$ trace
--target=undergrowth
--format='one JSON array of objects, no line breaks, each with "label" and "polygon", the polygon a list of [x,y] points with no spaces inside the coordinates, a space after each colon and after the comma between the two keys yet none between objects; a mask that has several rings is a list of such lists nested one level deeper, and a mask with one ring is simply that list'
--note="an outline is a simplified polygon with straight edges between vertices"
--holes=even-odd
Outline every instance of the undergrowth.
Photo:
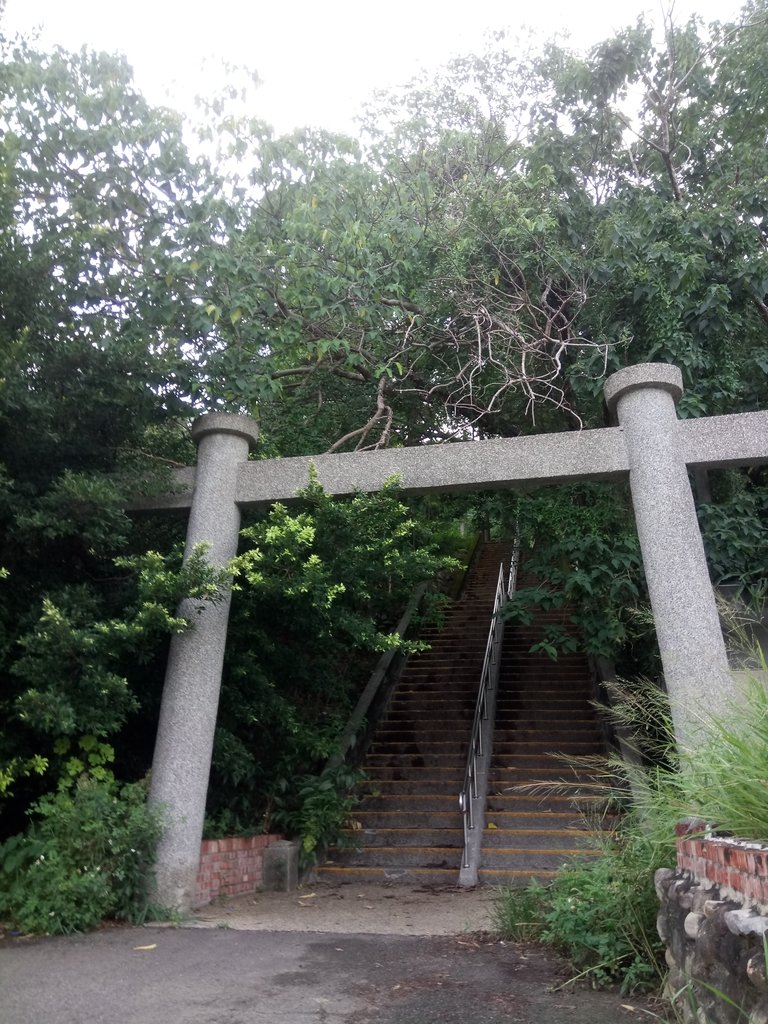
[{"label": "undergrowth", "polygon": [[120,786],[112,780],[83,776],[71,787],[43,797],[32,809],[33,822],[25,833],[10,837],[0,848],[0,916],[22,932],[61,934],[91,930],[107,917],[141,924],[154,909],[149,904],[146,885],[162,826],[157,811],[146,804],[146,787],[142,782]]}]

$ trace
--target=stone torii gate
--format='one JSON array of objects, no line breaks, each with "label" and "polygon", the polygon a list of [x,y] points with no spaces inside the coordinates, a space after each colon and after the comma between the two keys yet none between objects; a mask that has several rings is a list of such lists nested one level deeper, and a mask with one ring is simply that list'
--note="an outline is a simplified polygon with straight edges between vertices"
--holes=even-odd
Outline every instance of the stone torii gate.
[{"label": "stone torii gate", "polygon": [[[339,496],[380,489],[387,478],[397,475],[406,494],[497,488],[512,489],[583,480],[629,480],[638,533],[676,734],[682,748],[695,742],[699,710],[726,707],[734,691],[688,477],[688,469],[746,466],[768,463],[768,411],[679,421],[674,408],[683,391],[681,372],[673,365],[650,363],[624,368],[605,381],[604,396],[617,426],[595,430],[356,453],[248,462],[248,453],[257,436],[257,423],[249,417],[220,413],[201,416],[191,427],[198,449],[197,467],[176,474],[183,491],[142,505],[146,509],[190,509],[185,558],[200,543],[206,544],[209,563],[224,567],[236,553],[241,509],[291,500],[306,483],[312,463],[326,492]],[[163,906],[187,909],[194,895],[227,630],[230,596],[228,592],[198,614],[182,605],[180,612],[194,621],[193,629],[172,638],[153,762],[150,800],[165,809],[166,827],[159,846],[155,878],[155,898]]]}]

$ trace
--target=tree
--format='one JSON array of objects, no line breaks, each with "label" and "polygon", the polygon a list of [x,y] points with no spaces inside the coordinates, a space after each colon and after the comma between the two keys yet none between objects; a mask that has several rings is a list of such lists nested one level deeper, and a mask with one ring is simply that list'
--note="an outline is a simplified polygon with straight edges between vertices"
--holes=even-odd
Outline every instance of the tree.
[{"label": "tree", "polygon": [[[17,813],[35,795],[67,775],[67,764],[104,763],[106,746],[137,707],[129,676],[143,637],[145,648],[180,625],[171,622],[180,587],[162,608],[157,593],[140,596],[142,572],[160,584],[167,574],[165,562],[115,565],[115,558],[132,552],[131,523],[122,511],[126,490],[136,483],[129,471],[132,452],[165,455],[179,447],[173,427],[160,434],[160,425],[187,415],[183,346],[198,317],[194,296],[172,286],[169,267],[187,259],[202,228],[195,219],[212,188],[184,148],[178,117],[149,107],[134,88],[125,62],[92,54],[36,53],[24,44],[1,40],[0,87],[0,355],[0,476],[2,480],[0,562],[6,575],[0,594],[0,668],[3,715],[14,725],[0,736],[3,790],[18,788]],[[14,812],[5,815],[6,827],[19,820]],[[37,772],[47,772],[45,782],[34,782]]]}]

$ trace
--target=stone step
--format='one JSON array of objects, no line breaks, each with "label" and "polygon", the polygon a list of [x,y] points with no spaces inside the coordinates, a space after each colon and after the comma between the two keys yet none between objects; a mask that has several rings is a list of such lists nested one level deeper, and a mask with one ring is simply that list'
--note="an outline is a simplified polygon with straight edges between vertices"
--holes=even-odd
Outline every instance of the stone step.
[{"label": "stone step", "polygon": [[441,740],[420,738],[396,741],[388,738],[373,744],[370,749],[369,757],[374,757],[381,754],[428,755],[450,756],[455,760],[465,759],[468,747],[465,733],[465,742],[458,742],[454,739]]},{"label": "stone step", "polygon": [[[445,810],[373,810],[363,806],[352,811],[350,818],[366,829],[458,828],[462,828],[462,817],[457,800],[455,809]],[[529,810],[488,812],[486,822],[496,824],[498,831],[535,830],[541,832],[584,829],[585,818],[575,809],[560,811],[534,809]]]},{"label": "stone step", "polygon": [[[536,755],[540,754],[547,755],[555,754],[568,756],[599,755],[604,752],[604,747],[600,739],[591,733],[584,738],[565,738],[574,734],[561,733],[555,736],[546,733],[535,739],[521,739],[507,740],[494,738],[493,751],[494,764],[504,765],[509,757]],[[508,762],[513,766],[518,762]]]},{"label": "stone step", "polygon": [[425,699],[457,701],[476,698],[479,686],[479,680],[474,680],[448,686],[443,680],[416,680],[407,680],[396,692],[393,696],[393,703],[398,703]]},{"label": "stone step", "polygon": [[[565,850],[593,851],[598,850],[601,833],[594,830],[590,831],[583,829],[522,829],[490,828],[486,827],[483,832],[482,848],[484,853],[498,850],[523,849],[548,850],[554,848]],[[495,822],[496,818],[488,818]]]},{"label": "stone step", "polygon": [[488,799],[486,813],[488,820],[496,820],[496,815],[534,813],[541,814],[558,813],[581,814],[598,813],[605,805],[604,798],[585,793],[566,796],[561,794],[552,794],[546,796],[527,794],[490,793]]},{"label": "stone step", "polygon": [[[556,751],[552,752],[510,753],[503,752],[499,753],[494,750],[492,761],[492,777],[497,778],[496,773],[500,771],[523,769],[552,769],[562,775],[569,770],[556,760]],[[602,746],[593,744],[574,744],[563,748],[562,752],[571,755],[583,756],[592,754],[599,755],[602,751]],[[576,747],[585,749],[572,749]]]},{"label": "stone step", "polygon": [[513,701],[499,698],[497,702],[497,722],[505,725],[519,721],[521,716],[530,717],[534,712],[538,720],[562,720],[566,717],[570,720],[570,712],[578,713],[582,715],[586,714],[584,699],[569,698],[546,699],[520,698]]},{"label": "stone step", "polygon": [[464,768],[458,765],[455,770],[442,772],[409,770],[406,774],[399,769],[382,769],[371,775],[369,781],[361,784],[361,792],[371,794],[383,794],[392,793],[397,786],[401,786],[403,792],[417,793],[422,786],[424,792],[442,793],[448,790],[457,794],[463,782]]},{"label": "stone step", "polygon": [[376,811],[426,813],[455,813],[458,809],[458,791],[451,791],[447,788],[437,793],[412,792],[404,791],[373,793],[365,796],[363,811]]},{"label": "stone step", "polygon": [[373,767],[412,767],[416,768],[423,767],[449,767],[463,764],[464,758],[452,753],[425,752],[419,753],[383,753],[379,754],[369,753],[365,762]]},{"label": "stone step", "polygon": [[453,886],[457,885],[458,871],[455,867],[436,869],[388,866],[374,867],[356,867],[342,866],[331,863],[318,866],[313,873],[318,880],[331,882],[335,884],[354,883],[389,884],[444,886]]},{"label": "stone step", "polygon": [[515,726],[506,726],[496,730],[493,741],[494,750],[503,750],[509,747],[532,744],[544,744],[547,750],[560,749],[562,745],[575,742],[596,745],[603,751],[602,735],[594,723],[586,723],[582,725],[577,724],[570,728],[562,727],[557,728],[541,725],[534,728],[522,728]]},{"label": "stone step", "polygon": [[521,847],[507,848],[484,848],[482,852],[482,872],[496,869],[535,872],[543,870],[556,871],[568,863],[583,859],[590,860],[601,856],[601,852],[595,850],[549,847],[538,849]]},{"label": "stone step", "polygon": [[365,806],[369,807],[369,801],[383,797],[396,798],[398,793],[404,798],[413,796],[438,797],[442,798],[449,797],[455,801],[458,807],[458,795],[463,783],[464,772],[463,769],[454,777],[437,778],[433,776],[410,774],[403,777],[377,778],[362,786],[359,792],[361,799],[365,801]]},{"label": "stone step", "polygon": [[[426,808],[418,811],[396,810],[370,810],[366,808],[355,809],[351,814],[351,819],[359,823],[364,829],[414,829],[418,828],[431,829],[462,829],[462,816],[456,800],[454,810],[430,810]],[[563,817],[572,817],[571,814]]]},{"label": "stone step", "polygon": [[341,832],[348,844],[361,848],[372,847],[398,848],[411,846],[421,848],[463,848],[464,836],[462,824],[451,827],[432,827],[420,826],[408,827],[376,828],[365,826],[361,829],[346,829]]},{"label": "stone step", "polygon": [[422,717],[408,722],[400,720],[386,720],[378,727],[377,736],[381,736],[384,741],[399,742],[401,738],[444,735],[447,739],[462,737],[466,738],[472,721],[466,722],[452,718],[444,718]]},{"label": "stone step", "polygon": [[[600,729],[600,723],[596,717],[585,712],[582,716],[564,714],[559,718],[548,718],[546,723],[542,723],[540,716],[531,714],[530,710],[524,710],[518,714],[510,713],[505,716],[503,722],[503,730],[523,732],[528,730],[557,732],[574,728],[587,728]],[[497,714],[497,724],[499,719]]]},{"label": "stone step", "polygon": [[373,846],[356,849],[335,848],[329,851],[323,864],[328,865],[350,867],[393,867],[450,870],[459,871],[463,846],[463,832],[461,846],[451,847],[444,845],[434,847],[426,846],[405,846],[401,847],[383,846]]},{"label": "stone step", "polygon": [[553,870],[507,869],[488,869],[481,866],[478,873],[479,884],[497,887],[524,888],[534,882],[544,885],[552,881],[558,872]]}]

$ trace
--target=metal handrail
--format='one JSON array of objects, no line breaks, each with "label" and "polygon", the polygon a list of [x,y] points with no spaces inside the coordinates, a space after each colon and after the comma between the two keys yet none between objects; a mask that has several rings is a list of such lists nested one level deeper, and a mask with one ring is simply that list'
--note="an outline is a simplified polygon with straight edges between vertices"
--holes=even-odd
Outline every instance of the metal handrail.
[{"label": "metal handrail", "polygon": [[499,676],[501,649],[505,624],[499,614],[503,605],[515,590],[519,557],[519,540],[516,536],[508,573],[505,578],[503,562],[500,564],[493,609],[476,703],[462,790],[459,795],[459,806],[463,816],[464,846],[462,857],[462,869],[470,867],[469,854],[470,838],[476,827],[476,805],[481,795],[478,790],[478,778],[481,771],[480,764],[490,752],[490,737],[486,725],[489,715],[489,702],[492,695],[495,712],[495,693]]},{"label": "metal handrail", "polygon": [[476,703],[463,784],[459,797],[459,805],[463,815],[464,837],[464,848],[462,863],[464,867],[468,866],[467,850],[469,841],[469,833],[475,826],[474,803],[478,798],[477,783],[479,758],[483,756],[485,749],[482,724],[487,718],[488,696],[495,687],[498,677],[498,656],[503,624],[498,615],[506,596],[504,567],[502,562],[499,568],[494,604]]}]

